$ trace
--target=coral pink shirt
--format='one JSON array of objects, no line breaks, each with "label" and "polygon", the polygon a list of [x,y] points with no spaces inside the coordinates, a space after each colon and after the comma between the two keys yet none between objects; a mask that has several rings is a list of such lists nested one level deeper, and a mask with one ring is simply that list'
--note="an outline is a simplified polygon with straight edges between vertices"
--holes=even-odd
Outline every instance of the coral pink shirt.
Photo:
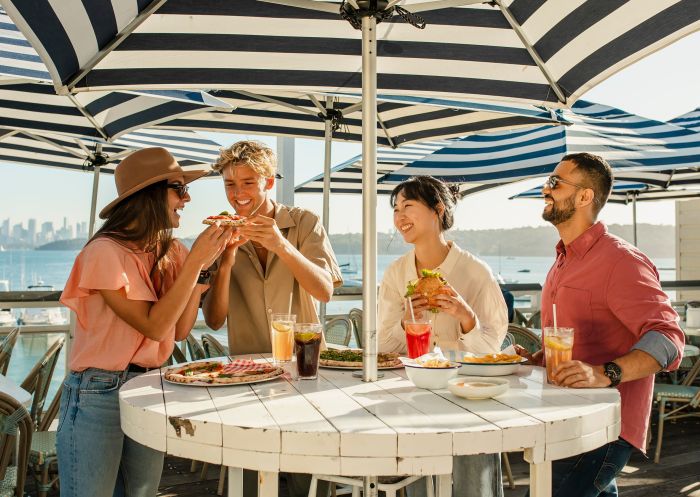
[{"label": "coral pink shirt", "polygon": [[[667,369],[676,369],[681,360],[684,344],[684,335],[677,322],[678,316],[671,306],[668,296],[661,289],[658,272],[652,262],[634,246],[608,233],[604,224],[598,222],[565,247],[561,240],[557,247],[557,258],[546,279],[542,294],[542,326],[553,326],[552,304],[556,303],[558,326],[574,328],[573,358],[594,365],[601,365],[627,354],[646,332],[655,331],[669,339],[677,349],[676,359]],[[654,380],[654,374],[644,378],[622,383],[617,387],[621,396],[621,438],[644,452],[646,435],[650,414]]]},{"label": "coral pink shirt", "polygon": [[[125,370],[130,362],[145,367],[157,367],[163,364],[172,352],[174,344],[175,327],[168,331],[168,337],[161,342],[150,340],[116,315],[101,296],[99,290],[118,290],[123,288],[128,299],[155,302],[158,298],[149,274],[154,261],[154,254],[135,251],[109,238],[102,237],[91,242],[79,253],[60,299],[61,302],[77,314],[77,322],[69,360],[69,368],[73,371],[82,371],[88,368],[97,368],[113,371]],[[180,241],[174,241],[169,252],[173,264],[164,277],[163,292],[171,286],[189,251]]]}]

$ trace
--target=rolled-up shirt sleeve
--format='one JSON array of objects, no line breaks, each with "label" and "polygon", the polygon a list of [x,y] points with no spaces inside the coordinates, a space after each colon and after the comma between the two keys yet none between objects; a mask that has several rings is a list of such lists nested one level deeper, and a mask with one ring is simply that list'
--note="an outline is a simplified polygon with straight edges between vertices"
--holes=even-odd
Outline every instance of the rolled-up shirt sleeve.
[{"label": "rolled-up shirt sleeve", "polygon": [[[620,322],[624,324],[629,331],[639,338],[633,348],[643,350],[656,358],[660,365],[667,370],[672,370],[677,368],[682,358],[685,337],[677,322],[678,316],[672,307],[668,297],[661,288],[657,271],[653,264],[629,252],[623,256],[615,265],[609,277],[606,295],[609,307]],[[675,349],[675,355],[667,351],[669,344]],[[651,333],[650,337],[644,338]]]}]

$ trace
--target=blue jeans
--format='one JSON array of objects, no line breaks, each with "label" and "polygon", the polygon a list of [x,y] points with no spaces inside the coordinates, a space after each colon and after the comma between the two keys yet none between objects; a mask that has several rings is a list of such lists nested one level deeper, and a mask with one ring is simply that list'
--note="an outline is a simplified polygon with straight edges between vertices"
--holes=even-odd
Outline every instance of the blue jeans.
[{"label": "blue jeans", "polygon": [[[457,456],[453,458],[453,488],[452,495],[456,497],[503,497],[502,473],[501,471],[500,454],[482,454],[467,456]],[[412,497],[426,497],[425,483],[422,479],[407,487],[407,496]]]},{"label": "blue jeans", "polygon": [[61,497],[156,497],[163,466],[164,454],[130,439],[121,431],[118,392],[122,384],[138,374],[96,369],[88,369],[80,373],[72,372],[65,380],[61,399],[57,437],[57,448],[61,493]]},{"label": "blue jeans", "polygon": [[627,463],[634,448],[622,438],[591,451],[575,456],[552,462],[552,497],[617,497],[618,493],[615,479]]}]

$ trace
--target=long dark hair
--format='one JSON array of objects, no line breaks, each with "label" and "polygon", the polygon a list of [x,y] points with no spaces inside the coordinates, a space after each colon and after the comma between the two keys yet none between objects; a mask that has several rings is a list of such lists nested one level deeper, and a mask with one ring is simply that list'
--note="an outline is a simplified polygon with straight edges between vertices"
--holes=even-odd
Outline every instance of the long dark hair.
[{"label": "long dark hair", "polygon": [[[459,187],[456,185],[448,185],[441,181],[431,176],[423,176],[419,175],[411,178],[397,185],[392,192],[390,198],[390,203],[392,208],[396,206],[396,201],[399,194],[403,194],[405,199],[419,201],[437,213],[440,220],[442,231],[447,231],[452,227],[454,220],[454,210],[458,199]],[[438,207],[441,203],[445,209],[441,214]]]},{"label": "long dark hair", "polygon": [[162,181],[146,187],[121,201],[111,210],[104,223],[88,242],[88,244],[97,238],[106,237],[126,245],[136,244],[143,252],[154,252],[156,261],[151,269],[150,275],[156,289],[160,294],[160,284],[164,271],[170,263],[168,252],[172,243],[172,226],[168,208],[168,196],[167,181]]}]

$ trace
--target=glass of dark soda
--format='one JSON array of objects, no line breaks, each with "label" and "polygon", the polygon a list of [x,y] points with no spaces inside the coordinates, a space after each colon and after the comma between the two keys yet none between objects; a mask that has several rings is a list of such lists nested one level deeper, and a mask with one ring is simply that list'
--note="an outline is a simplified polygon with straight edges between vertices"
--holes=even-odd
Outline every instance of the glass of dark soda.
[{"label": "glass of dark soda", "polygon": [[294,336],[296,360],[297,370],[299,379],[316,379],[317,375],[322,339],[323,328],[321,324],[311,323],[296,323],[294,327]]}]

